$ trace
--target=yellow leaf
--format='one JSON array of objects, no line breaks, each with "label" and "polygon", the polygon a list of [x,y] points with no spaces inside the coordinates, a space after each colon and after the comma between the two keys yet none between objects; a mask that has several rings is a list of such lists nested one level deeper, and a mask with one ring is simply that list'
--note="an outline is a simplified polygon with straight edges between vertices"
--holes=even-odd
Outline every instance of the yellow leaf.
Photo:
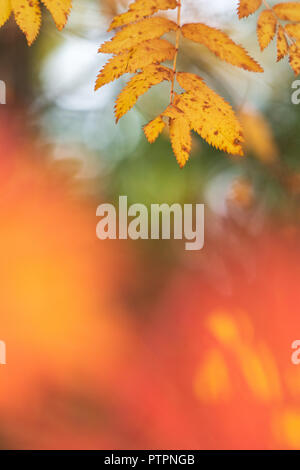
[{"label": "yellow leaf", "polygon": [[68,19],[68,16],[72,7],[72,0],[42,0],[42,1],[50,12],[54,20],[56,25],[59,30],[63,29]]},{"label": "yellow leaf", "polygon": [[279,24],[277,35],[277,62],[279,61],[287,55],[289,47],[286,37],[284,28],[280,25]]},{"label": "yellow leaf", "polygon": [[277,20],[275,14],[270,10],[264,10],[260,15],[258,20],[257,27],[257,31],[258,39],[260,46],[261,50],[264,50],[269,44],[274,37],[276,32]]},{"label": "yellow leaf", "polygon": [[177,4],[177,0],[137,0],[129,6],[129,11],[120,15],[116,16],[113,20],[110,26],[108,31],[118,27],[123,26],[128,24],[142,19],[155,13],[160,10],[165,10],[172,9],[176,8]]},{"label": "yellow leaf", "polygon": [[300,72],[300,41],[291,45],[289,49],[289,62],[291,67],[296,75],[298,75]]},{"label": "yellow leaf", "polygon": [[146,125],[145,125],[143,129],[146,137],[150,144],[151,142],[152,144],[156,140],[163,130],[165,126],[165,122],[163,120],[161,115],[160,115],[155,118],[155,119],[151,121]]},{"label": "yellow leaf", "polygon": [[118,97],[116,102],[115,111],[116,119],[117,121],[132,108],[140,96],[149,90],[153,86],[158,84],[165,80],[171,80],[172,74],[172,70],[166,67],[158,65],[150,65],[141,72],[132,78],[130,81],[122,91]]},{"label": "yellow leaf", "polygon": [[246,147],[255,154],[258,159],[264,163],[273,163],[278,158],[278,150],[269,124],[266,120],[264,116],[257,111],[248,110],[246,111],[242,111],[239,115],[240,120],[244,130]]},{"label": "yellow leaf", "polygon": [[8,20],[10,16],[12,11],[11,4],[11,0],[1,0],[0,7],[0,26],[1,26]]},{"label": "yellow leaf", "polygon": [[251,58],[243,47],[233,42],[226,34],[219,30],[200,23],[183,24],[182,32],[185,37],[191,40],[205,45],[221,59],[231,64],[249,71],[259,72],[263,72],[263,70],[259,64],[255,60]]},{"label": "yellow leaf", "polygon": [[299,2],[289,2],[285,3],[281,3],[274,6],[273,8],[277,16],[282,20],[296,21],[300,21],[300,6]]},{"label": "yellow leaf", "polygon": [[38,0],[11,0],[11,4],[17,24],[24,33],[27,39],[28,45],[31,45],[38,35],[41,23],[41,15],[40,6]]},{"label": "yellow leaf", "polygon": [[177,73],[177,80],[181,87],[187,90],[187,92],[177,96],[174,101],[174,107],[181,111],[189,121],[192,129],[194,130],[211,145],[232,154],[243,155],[242,144],[244,140],[241,126],[229,104],[205,84],[201,78],[196,75],[187,73]]},{"label": "yellow leaf", "polygon": [[95,87],[96,90],[106,84],[118,78],[125,73],[134,73],[137,69],[141,69],[153,63],[159,63],[168,60],[172,60],[175,54],[175,47],[167,41],[162,39],[153,39],[142,43],[138,46],[129,51],[125,51],[109,60],[100,72],[97,79]]},{"label": "yellow leaf", "polygon": [[189,158],[192,143],[190,129],[190,125],[187,119],[183,117],[179,117],[174,119],[170,119],[170,138],[173,150],[180,168],[183,168]]},{"label": "yellow leaf", "polygon": [[284,28],[288,35],[292,37],[300,40],[300,25],[299,23],[297,24],[289,24],[285,25],[285,28]]},{"label": "yellow leaf", "polygon": [[164,34],[172,30],[177,30],[177,24],[170,20],[160,17],[153,17],[144,19],[136,23],[126,26],[115,35],[111,40],[106,42],[100,47],[99,52],[106,53],[112,53],[117,54],[125,50],[129,50],[144,41],[160,37]]},{"label": "yellow leaf", "polygon": [[240,0],[239,2],[238,11],[238,15],[240,19],[244,17],[247,17],[257,11],[260,7],[262,3],[262,0]]}]

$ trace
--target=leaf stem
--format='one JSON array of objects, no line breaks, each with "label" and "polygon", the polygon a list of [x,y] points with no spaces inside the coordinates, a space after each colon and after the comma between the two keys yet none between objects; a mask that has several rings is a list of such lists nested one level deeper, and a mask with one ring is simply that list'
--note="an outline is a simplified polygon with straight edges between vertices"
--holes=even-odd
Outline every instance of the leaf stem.
[{"label": "leaf stem", "polygon": [[170,100],[171,105],[173,103],[174,95],[174,88],[176,76],[177,59],[178,55],[179,46],[181,30],[181,8],[182,6],[181,1],[183,0],[178,0],[177,19],[177,26],[178,28],[176,32],[175,54],[173,64],[173,72],[171,85]]}]

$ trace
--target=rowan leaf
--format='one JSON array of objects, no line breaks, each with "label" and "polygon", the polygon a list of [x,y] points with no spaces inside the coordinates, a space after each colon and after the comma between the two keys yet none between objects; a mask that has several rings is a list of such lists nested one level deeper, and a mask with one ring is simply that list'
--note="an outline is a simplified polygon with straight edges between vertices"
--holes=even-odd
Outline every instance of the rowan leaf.
[{"label": "rowan leaf", "polygon": [[11,0],[2,0],[0,4],[0,27],[8,20],[11,14],[12,10],[11,4]]},{"label": "rowan leaf", "polygon": [[28,45],[31,45],[36,38],[39,32],[41,23],[41,14],[40,5],[38,0],[11,0],[11,4],[17,24],[24,33],[27,39]]},{"label": "rowan leaf", "polygon": [[284,28],[288,35],[292,37],[298,39],[296,40],[300,40],[300,25],[299,23],[297,24],[286,24]]},{"label": "rowan leaf", "polygon": [[280,25],[279,24],[277,35],[277,62],[278,62],[285,57],[288,53],[289,46],[287,41],[284,28]]},{"label": "rowan leaf", "polygon": [[[188,91],[184,93],[176,96],[174,102],[173,107],[180,110],[189,121],[192,129],[196,132],[211,145],[232,154],[243,155],[242,144],[244,140],[241,126],[230,105],[221,97],[206,85],[202,79],[196,75],[187,73],[177,73],[177,80],[181,87]],[[173,117],[173,114],[168,117]]]},{"label": "rowan leaf", "polygon": [[262,68],[255,60],[251,58],[243,47],[234,42],[223,32],[219,30],[200,23],[192,23],[183,25],[182,32],[185,37],[195,42],[203,44],[213,52],[217,56],[221,59],[231,64],[249,71],[259,72],[263,72]]},{"label": "rowan leaf", "polygon": [[150,65],[141,72],[133,77],[126,86],[121,92],[116,101],[115,111],[116,119],[117,121],[131,109],[134,105],[140,96],[149,90],[153,86],[158,84],[165,80],[171,80],[173,74],[172,70],[166,67],[158,65]]},{"label": "rowan leaf", "polygon": [[125,51],[120,54],[115,56],[107,62],[99,74],[96,81],[95,90],[127,73],[133,73],[153,63],[158,63],[173,59],[176,51],[175,47],[168,41],[161,39],[153,39],[142,43],[129,51]]},{"label": "rowan leaf", "polygon": [[149,142],[150,143],[154,143],[165,127],[165,123],[163,120],[161,115],[160,115],[155,118],[155,119],[151,121],[146,125],[145,125],[143,129],[146,137]]},{"label": "rowan leaf", "polygon": [[263,50],[267,47],[274,37],[276,33],[277,19],[272,10],[264,10],[260,15],[258,19],[257,27],[257,31],[258,39],[261,50]]},{"label": "rowan leaf", "polygon": [[289,62],[291,67],[296,75],[298,75],[300,72],[300,41],[291,45],[289,49]]},{"label": "rowan leaf", "polygon": [[69,14],[72,7],[72,0],[42,0],[42,1],[50,12],[54,20],[56,25],[59,30],[62,30],[66,23],[67,23],[68,17]]},{"label": "rowan leaf", "polygon": [[109,31],[118,27],[126,25],[152,15],[160,10],[165,10],[172,9],[176,8],[177,4],[177,0],[136,0],[135,2],[129,5],[129,9],[127,12],[117,16],[114,18],[108,30]]},{"label": "rowan leaf", "polygon": [[176,23],[163,17],[153,17],[144,19],[136,23],[125,26],[109,41],[106,42],[100,47],[99,52],[106,53],[112,53],[117,54],[125,50],[129,50],[144,41],[160,37],[171,30],[175,30],[178,28]]},{"label": "rowan leaf", "polygon": [[273,8],[277,16],[282,20],[296,21],[300,21],[300,6],[299,2],[289,2],[285,3],[281,3],[274,6]]},{"label": "rowan leaf", "polygon": [[239,1],[238,10],[238,15],[240,19],[248,16],[256,12],[260,7],[262,3],[262,0],[241,0]]},{"label": "rowan leaf", "polygon": [[172,148],[174,152],[175,156],[180,168],[184,167],[189,158],[192,142],[189,121],[184,117],[178,117],[174,119],[170,119],[170,137]]}]

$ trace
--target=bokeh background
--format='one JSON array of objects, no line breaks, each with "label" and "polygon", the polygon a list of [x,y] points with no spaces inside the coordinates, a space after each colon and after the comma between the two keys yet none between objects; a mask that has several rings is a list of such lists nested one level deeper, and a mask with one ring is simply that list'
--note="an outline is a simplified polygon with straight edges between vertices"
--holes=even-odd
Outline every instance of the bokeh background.
[{"label": "bokeh background", "polygon": [[[7,365],[0,365],[0,448],[8,449],[300,449],[300,367],[291,363],[291,343],[300,337],[300,300],[299,201],[300,189],[299,128],[300,107],[291,103],[293,75],[286,59],[276,65],[275,44],[260,54],[255,32],[256,16],[239,21],[236,14],[237,0],[184,0],[183,22],[197,21],[221,28],[247,48],[264,67],[265,74],[251,74],[221,62],[201,46],[182,41],[178,69],[197,73],[234,106],[244,125],[247,142],[246,156],[236,158],[215,150],[194,134],[191,161],[180,171],[166,134],[151,146],[143,136],[142,126],[165,108],[169,98],[168,84],[161,84],[140,99],[137,106],[116,125],[113,114],[114,100],[128,76],[94,92],[94,81],[107,56],[97,54],[98,46],[110,36],[105,32],[113,16],[125,10],[128,0],[75,0],[67,27],[59,33],[45,10],[41,35],[30,49],[12,19],[0,31],[0,79],[7,83],[7,104],[0,107],[0,338],[7,344]],[[128,195],[128,203],[206,203],[205,248],[199,252],[186,252],[182,241],[101,241],[96,239],[96,207],[103,202],[117,203],[119,195]]]}]

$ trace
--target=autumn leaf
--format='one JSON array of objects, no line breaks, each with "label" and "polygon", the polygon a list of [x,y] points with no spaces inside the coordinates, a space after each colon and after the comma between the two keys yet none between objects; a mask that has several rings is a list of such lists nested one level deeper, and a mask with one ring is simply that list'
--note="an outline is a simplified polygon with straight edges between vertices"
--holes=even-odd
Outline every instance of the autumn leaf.
[{"label": "autumn leaf", "polygon": [[[238,155],[243,155],[242,145],[244,141],[242,129],[230,105],[220,96],[208,87],[201,78],[196,75],[177,71],[178,53],[181,34],[188,39],[206,46],[222,60],[249,71],[263,72],[261,66],[253,59],[243,47],[235,43],[222,31],[200,23],[180,25],[182,3],[178,0],[137,0],[130,4],[127,12],[117,16],[112,21],[110,29],[122,27],[110,40],[100,46],[99,52],[114,54],[100,72],[95,85],[95,90],[126,73],[138,73],[129,81],[116,100],[115,111],[117,121],[131,109],[141,95],[164,80],[170,81],[170,103],[165,110],[154,119],[144,126],[144,132],[149,142],[154,142],[168,123],[169,125],[171,144],[179,165],[183,167],[188,159],[191,148],[191,130],[195,131],[210,144],[221,150]],[[241,1],[239,5],[240,16],[248,16],[261,6],[262,0]],[[177,7],[177,23],[160,16],[150,17],[159,10],[173,9]],[[171,31],[176,31],[175,47],[169,42],[158,38]],[[167,60],[174,60],[172,69],[158,64]],[[175,91],[176,81],[186,91],[178,95]]]},{"label": "autumn leaf", "polygon": [[175,115],[170,109],[166,111],[166,115],[171,118],[178,117],[178,110],[183,113],[188,119],[193,130],[195,131],[211,145],[232,154],[243,155],[242,144],[244,141],[242,129],[230,105],[221,97],[206,85],[202,79],[196,75],[188,73],[178,73],[177,78],[179,85],[187,91],[181,95],[177,95],[174,101],[173,108],[175,108]]},{"label": "autumn leaf", "polygon": [[259,72],[263,72],[262,68],[255,60],[251,58],[243,47],[233,42],[226,34],[219,30],[200,23],[191,23],[183,25],[182,32],[185,37],[195,42],[203,44],[213,52],[221,59],[231,64],[249,71]]},{"label": "autumn leaf", "polygon": [[246,17],[247,17],[257,11],[260,7],[262,3],[262,0],[240,0],[239,3],[238,10],[238,14],[240,19]]},{"label": "autumn leaf", "polygon": [[129,51],[122,52],[121,54],[115,56],[107,62],[99,74],[95,86],[95,90],[127,73],[133,73],[153,63],[159,63],[168,60],[172,60],[175,54],[175,47],[167,41],[162,39],[153,39],[142,43]]},{"label": "autumn leaf", "polygon": [[0,26],[2,26],[9,18],[11,14],[12,10],[11,4],[11,0],[2,0],[0,4]]},{"label": "autumn leaf", "polygon": [[288,53],[289,46],[287,41],[284,29],[281,25],[279,25],[277,35],[277,62],[284,58]]},{"label": "autumn leaf", "polygon": [[25,35],[27,39],[28,45],[31,45],[36,38],[39,32],[41,24],[41,14],[39,2],[38,0],[11,0],[11,4],[14,14],[16,22]]},{"label": "autumn leaf", "polygon": [[177,0],[136,0],[135,2],[129,5],[129,11],[120,15],[116,16],[113,20],[108,30],[109,31],[118,27],[126,25],[130,23],[135,22],[144,18],[152,15],[160,10],[165,10],[172,9],[176,8],[177,4]]},{"label": "autumn leaf", "polygon": [[296,75],[298,75],[300,72],[300,42],[295,42],[297,43],[292,44],[289,49],[289,62],[291,67]]},{"label": "autumn leaf", "polygon": [[153,86],[158,84],[165,80],[171,80],[172,74],[172,70],[166,67],[161,66],[157,65],[150,65],[141,72],[133,77],[130,81],[122,91],[117,99],[115,109],[115,113],[117,121],[133,107],[139,97],[146,92]]},{"label": "autumn leaf", "polygon": [[288,35],[292,37],[298,39],[296,40],[300,39],[300,25],[299,23],[297,24],[286,24],[284,28]]},{"label": "autumn leaf", "polygon": [[273,8],[277,16],[282,20],[296,21],[300,21],[300,6],[299,2],[289,2],[285,3],[281,3],[274,6]]},{"label": "autumn leaf", "polygon": [[[39,32],[41,24],[41,8],[39,0],[1,0],[0,7],[0,27],[7,21],[13,11],[16,22],[27,38],[28,45],[32,44],[36,38]],[[72,6],[72,0],[42,0],[42,1],[50,12],[55,22],[58,29],[61,30],[65,25]]]},{"label": "autumn leaf", "polygon": [[146,125],[145,125],[143,129],[146,137],[149,142],[150,143],[154,143],[165,127],[165,123],[163,120],[161,115],[160,115],[155,118],[155,119],[151,121]]},{"label": "autumn leaf", "polygon": [[190,125],[188,120],[184,117],[180,116],[170,120],[170,137],[172,148],[174,152],[175,156],[180,168],[183,168],[189,158],[192,143],[190,129]]},{"label": "autumn leaf", "polygon": [[257,31],[258,39],[260,46],[261,50],[264,50],[269,44],[274,37],[276,33],[277,20],[275,14],[270,10],[264,10],[260,15],[258,20],[257,27]]},{"label": "autumn leaf", "polygon": [[160,37],[169,31],[177,29],[177,24],[170,20],[160,17],[153,17],[144,19],[136,23],[126,26],[115,35],[111,40],[106,42],[100,47],[99,52],[106,53],[112,53],[117,54],[125,50],[129,50],[144,41]]},{"label": "autumn leaf", "polygon": [[69,13],[70,13],[72,6],[72,0],[42,0],[42,1],[45,5],[51,14],[54,20],[56,25],[59,30],[62,30],[65,25],[66,25]]}]

